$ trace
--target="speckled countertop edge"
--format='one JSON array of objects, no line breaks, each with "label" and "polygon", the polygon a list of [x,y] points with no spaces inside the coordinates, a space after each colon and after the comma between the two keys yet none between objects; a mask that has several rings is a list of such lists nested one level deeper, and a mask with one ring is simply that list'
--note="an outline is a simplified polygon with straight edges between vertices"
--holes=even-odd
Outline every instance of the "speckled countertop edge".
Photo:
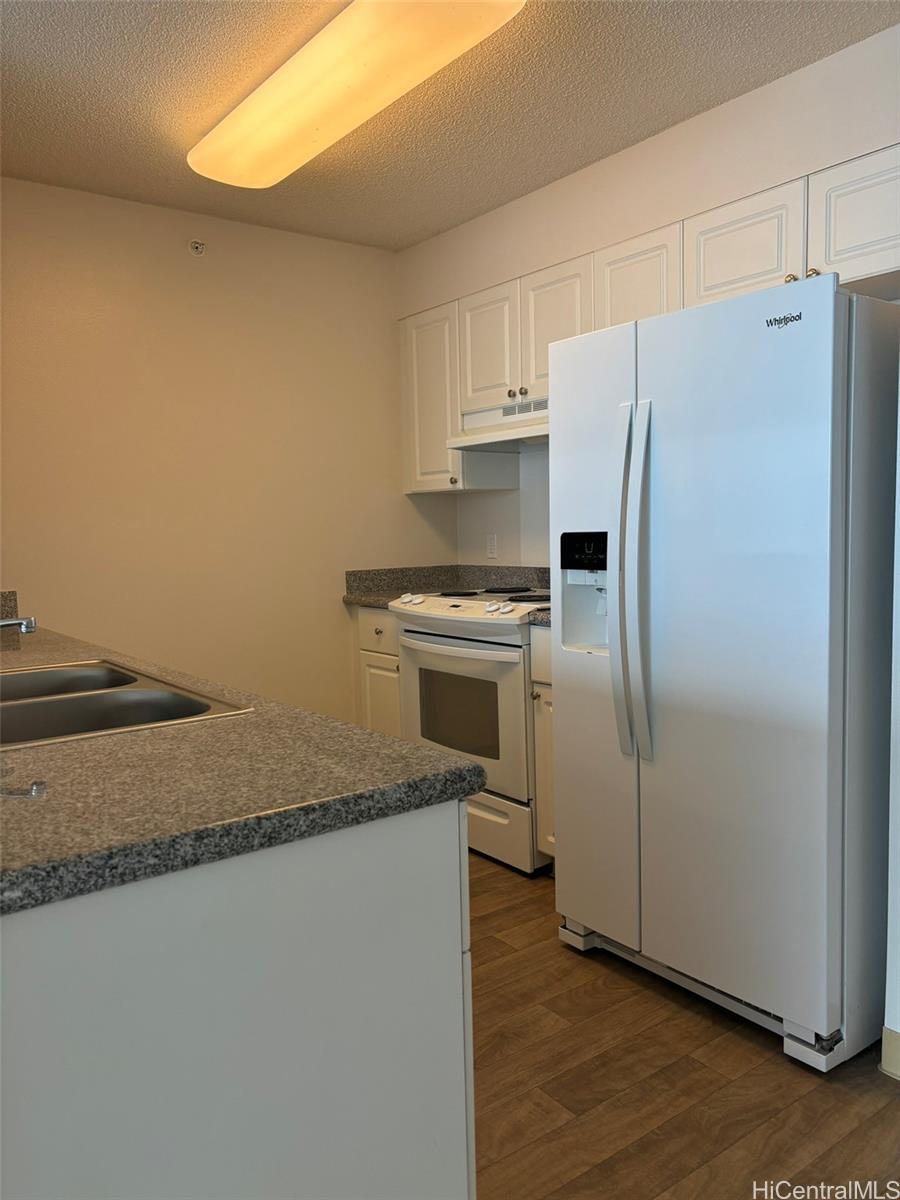
[{"label": "speckled countertop edge", "polygon": [[464,798],[483,787],[485,778],[481,768],[464,766],[366,792],[336,797],[188,831],[181,834],[0,872],[0,914],[7,914],[267,848],[366,823],[381,818]]}]

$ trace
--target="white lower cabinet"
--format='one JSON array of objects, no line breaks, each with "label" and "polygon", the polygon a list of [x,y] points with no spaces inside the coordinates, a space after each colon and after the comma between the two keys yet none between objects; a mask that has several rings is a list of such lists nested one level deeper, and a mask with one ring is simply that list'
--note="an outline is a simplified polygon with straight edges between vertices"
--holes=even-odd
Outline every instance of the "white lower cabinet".
[{"label": "white lower cabinet", "polygon": [[349,1197],[474,1199],[472,1051],[466,848],[460,838],[466,805],[449,802],[3,916],[3,1196],[24,1200],[181,1200],[208,1197],[266,1200],[345,1200]]},{"label": "white lower cabinet", "polygon": [[357,677],[357,722],[364,727],[399,738],[401,732],[400,711],[399,632],[395,616],[386,609],[361,607],[356,610]]},{"label": "white lower cabinet", "polygon": [[543,854],[555,856],[555,821],[553,783],[553,708],[551,662],[551,636],[549,628],[535,627],[532,631],[532,698],[534,718],[535,802],[537,847]]},{"label": "white lower cabinet", "polygon": [[842,282],[900,269],[900,144],[838,165],[809,177],[809,265],[821,273],[838,272]]},{"label": "white lower cabinet", "polygon": [[361,650],[360,655],[361,724],[367,728],[397,737],[401,733],[400,712],[399,657]]},{"label": "white lower cabinet", "polygon": [[678,310],[682,307],[682,224],[676,223],[603,249],[594,253],[594,310],[595,328],[604,328]]},{"label": "white lower cabinet", "polygon": [[786,281],[788,275],[800,279],[805,275],[806,179],[799,179],[689,218],[684,221],[684,306],[688,307],[772,286]]}]

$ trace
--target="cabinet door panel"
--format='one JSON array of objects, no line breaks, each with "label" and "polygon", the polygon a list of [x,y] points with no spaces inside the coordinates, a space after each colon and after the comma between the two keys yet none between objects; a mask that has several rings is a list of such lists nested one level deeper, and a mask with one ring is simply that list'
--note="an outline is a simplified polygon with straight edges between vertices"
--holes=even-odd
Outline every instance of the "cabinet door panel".
[{"label": "cabinet door panel", "polygon": [[405,322],[404,385],[405,491],[453,490],[452,478],[460,478],[459,453],[447,449],[447,441],[454,430],[459,401],[457,304],[453,302],[408,318]]},{"label": "cabinet door panel", "polygon": [[461,409],[464,414],[497,407],[507,402],[509,389],[518,390],[520,377],[520,337],[519,280],[514,280],[465,298],[459,302],[461,385]]},{"label": "cabinet door panel", "polygon": [[621,324],[680,309],[682,304],[682,229],[680,222],[598,251],[594,255],[594,308],[596,329]]},{"label": "cabinet door panel", "polygon": [[782,283],[789,272],[803,278],[806,263],[805,244],[806,180],[797,180],[687,219],[684,223],[684,306],[688,307]]},{"label": "cabinet door panel", "polygon": [[843,281],[900,269],[900,145],[894,147],[850,161],[811,176],[809,182],[809,264],[822,272],[837,271]]},{"label": "cabinet door panel", "polygon": [[360,654],[360,678],[362,709],[362,723],[364,727],[394,736],[400,737],[400,702],[399,659],[395,656],[363,651]]},{"label": "cabinet door panel", "polygon": [[521,280],[522,325],[522,383],[527,389],[527,400],[548,399],[549,389],[548,347],[550,343],[588,332],[592,326],[592,266],[590,256],[583,257],[528,275]]}]

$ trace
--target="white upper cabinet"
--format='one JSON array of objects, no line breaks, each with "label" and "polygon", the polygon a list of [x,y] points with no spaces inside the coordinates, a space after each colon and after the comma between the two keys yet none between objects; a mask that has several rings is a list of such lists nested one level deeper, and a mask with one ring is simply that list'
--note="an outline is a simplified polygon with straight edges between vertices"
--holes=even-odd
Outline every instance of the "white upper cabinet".
[{"label": "white upper cabinet", "polygon": [[449,480],[459,478],[459,452],[447,449],[447,440],[451,436],[459,403],[458,364],[458,329],[457,304],[453,302],[406,319],[404,323],[404,432],[406,441],[404,489],[409,493],[453,488]]},{"label": "white upper cabinet", "polygon": [[809,177],[809,266],[821,273],[837,272],[844,281],[900,269],[900,146],[896,146],[847,162]]},{"label": "white upper cabinet", "polygon": [[772,286],[785,281],[787,276],[804,277],[805,269],[806,180],[800,179],[684,220],[684,306],[688,307]]},{"label": "white upper cabinet", "polygon": [[673,224],[603,249],[594,253],[594,303],[595,327],[599,329],[678,310],[682,307],[682,225],[678,222]]},{"label": "white upper cabinet", "polygon": [[445,491],[508,489],[518,488],[518,457],[510,454],[480,453],[471,456],[447,447],[447,441],[459,431],[459,348],[457,302],[452,302],[408,318],[402,323],[403,347],[403,430],[404,487],[406,493]]},{"label": "white upper cabinet", "polygon": [[552,342],[569,338],[589,331],[593,328],[592,275],[591,257],[587,255],[531,274],[521,279],[522,367],[518,395],[530,401],[547,399],[549,390],[549,364],[548,347]]},{"label": "white upper cabinet", "polygon": [[461,413],[477,412],[498,407],[518,393],[520,374],[520,343],[519,280],[517,279],[459,300],[461,387]]}]

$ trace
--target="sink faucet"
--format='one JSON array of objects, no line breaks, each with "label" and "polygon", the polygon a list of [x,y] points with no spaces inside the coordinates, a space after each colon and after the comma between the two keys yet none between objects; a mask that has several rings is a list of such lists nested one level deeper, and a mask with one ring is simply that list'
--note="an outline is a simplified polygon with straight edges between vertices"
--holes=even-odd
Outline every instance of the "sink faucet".
[{"label": "sink faucet", "polygon": [[0,620],[0,628],[8,628],[17,627],[23,634],[36,631],[37,623],[35,617],[15,617]]}]

